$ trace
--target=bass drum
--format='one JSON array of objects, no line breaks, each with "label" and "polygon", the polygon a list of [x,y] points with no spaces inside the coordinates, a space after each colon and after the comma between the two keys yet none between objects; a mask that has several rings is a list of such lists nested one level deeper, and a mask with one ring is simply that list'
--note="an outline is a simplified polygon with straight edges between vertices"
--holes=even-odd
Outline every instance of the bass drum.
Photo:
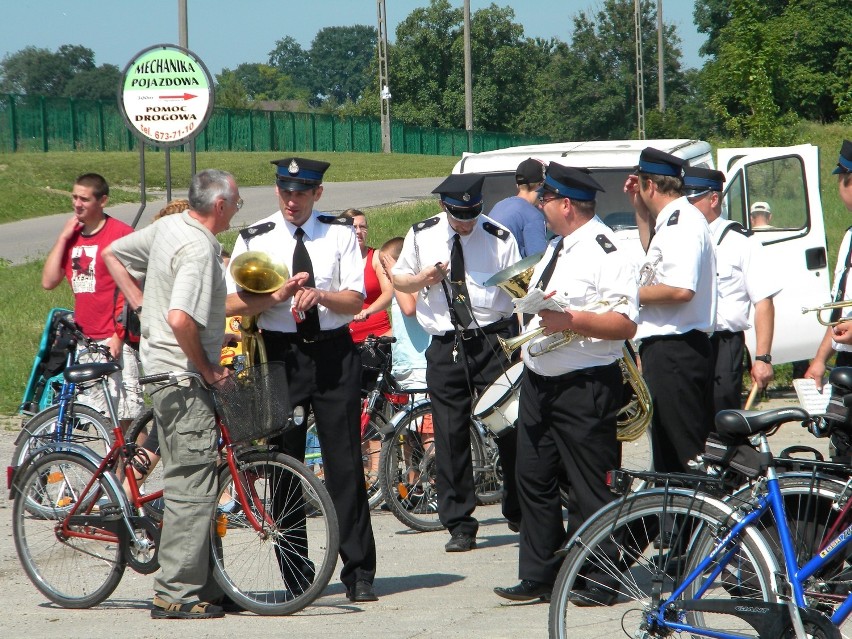
[{"label": "bass drum", "polygon": [[474,406],[473,417],[478,420],[498,437],[514,427],[518,414],[520,391],[520,379],[523,372],[523,362],[518,362],[511,367],[486,388]]}]

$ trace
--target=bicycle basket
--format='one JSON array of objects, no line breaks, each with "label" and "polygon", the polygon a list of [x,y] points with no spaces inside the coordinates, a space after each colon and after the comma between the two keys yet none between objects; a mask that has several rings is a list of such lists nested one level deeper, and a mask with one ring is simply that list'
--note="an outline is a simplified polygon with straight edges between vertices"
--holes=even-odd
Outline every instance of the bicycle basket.
[{"label": "bicycle basket", "polygon": [[212,390],[217,411],[222,419],[233,443],[237,443],[262,438],[284,431],[291,425],[292,410],[289,400],[285,368],[283,362],[271,362],[248,368],[217,384]]}]

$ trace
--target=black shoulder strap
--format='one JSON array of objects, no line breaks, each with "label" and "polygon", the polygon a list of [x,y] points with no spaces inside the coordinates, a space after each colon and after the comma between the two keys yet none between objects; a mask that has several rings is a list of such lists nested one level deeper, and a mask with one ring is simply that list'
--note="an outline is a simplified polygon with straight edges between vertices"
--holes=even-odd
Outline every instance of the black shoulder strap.
[{"label": "black shoulder strap", "polygon": [[753,231],[748,230],[743,227],[739,222],[735,221],[730,221],[730,223],[725,227],[720,236],[717,242],[717,246],[721,244],[722,241],[729,231],[733,230],[747,237],[753,235]]},{"label": "black shoulder strap", "polygon": [[275,226],[275,222],[268,222],[256,225],[245,228],[238,233],[248,247],[250,240],[257,236],[265,234],[272,230]]},{"label": "black shoulder strap", "polygon": [[510,235],[509,231],[490,222],[485,221],[482,225],[484,230],[488,233],[504,241],[508,239]]},{"label": "black shoulder strap", "polygon": [[317,218],[319,222],[326,224],[341,225],[354,226],[354,219],[342,216],[323,215],[319,215]]},{"label": "black shoulder strap", "polygon": [[431,227],[435,225],[439,222],[440,218],[438,216],[431,218],[418,222],[412,225],[412,229],[413,229],[415,233]]},{"label": "black shoulder strap", "polygon": [[[849,272],[852,267],[852,237],[850,237],[850,241],[845,262],[845,267],[838,284],[838,288],[835,297],[835,302],[844,301],[845,290]],[[834,308],[830,315],[830,321],[835,322],[840,319],[842,312],[842,308]],[[852,225],[846,230],[846,235],[849,235],[852,230]]]}]

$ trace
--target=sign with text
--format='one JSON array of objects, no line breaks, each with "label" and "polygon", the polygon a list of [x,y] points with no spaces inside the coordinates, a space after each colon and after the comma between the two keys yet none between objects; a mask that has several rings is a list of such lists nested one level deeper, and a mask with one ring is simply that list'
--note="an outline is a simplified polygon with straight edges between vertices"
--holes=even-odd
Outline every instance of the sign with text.
[{"label": "sign with text", "polygon": [[128,127],[135,135],[158,146],[170,147],[182,144],[190,140],[203,130],[212,112],[213,104],[213,82],[209,72],[201,60],[189,50],[170,44],[160,44],[141,51],[128,63],[123,72],[119,90],[119,105]]}]

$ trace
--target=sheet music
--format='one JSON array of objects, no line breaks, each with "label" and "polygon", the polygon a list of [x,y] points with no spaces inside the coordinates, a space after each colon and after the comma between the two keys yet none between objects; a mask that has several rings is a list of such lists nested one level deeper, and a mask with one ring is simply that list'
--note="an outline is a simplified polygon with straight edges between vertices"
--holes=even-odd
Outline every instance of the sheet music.
[{"label": "sheet music", "polygon": [[558,300],[559,294],[548,296],[549,294],[537,288],[533,288],[526,296],[512,300],[515,308],[515,312],[520,313],[536,314],[543,310],[562,311],[566,305]]},{"label": "sheet music", "polygon": [[809,378],[793,379],[793,385],[798,397],[801,407],[812,415],[824,415],[827,411],[828,404],[831,397],[831,385],[825,384],[821,392],[817,388],[815,380]]}]

